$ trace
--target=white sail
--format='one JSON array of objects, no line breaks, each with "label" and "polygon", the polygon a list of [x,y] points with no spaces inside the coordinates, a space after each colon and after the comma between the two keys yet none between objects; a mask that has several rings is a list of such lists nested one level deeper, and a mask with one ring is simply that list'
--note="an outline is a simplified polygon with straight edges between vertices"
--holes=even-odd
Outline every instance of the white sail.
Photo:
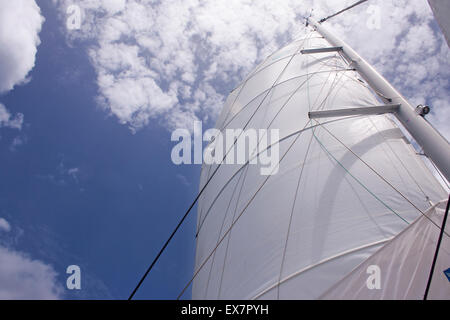
[{"label": "white sail", "polygon": [[[412,299],[419,300],[423,299],[430,273],[440,231],[435,225],[441,226],[445,212],[447,201],[443,201],[429,209],[426,216],[422,216],[393,240],[357,268],[324,295],[322,299],[397,299]],[[429,299],[450,299],[450,284],[444,272],[450,268],[450,238],[444,235],[432,279],[428,296]],[[375,288],[370,289],[366,284],[368,277],[367,271],[371,266],[378,266],[380,270],[380,282],[379,289]],[[450,234],[450,229],[447,225],[446,232]]]},{"label": "white sail", "polygon": [[450,1],[446,0],[428,0],[429,3],[437,20],[440,27],[442,31],[443,32],[448,45],[450,46]]},{"label": "white sail", "polygon": [[[216,125],[220,129],[231,128],[280,129],[280,162],[278,174],[271,176],[261,176],[259,165],[221,165],[210,181],[199,201],[195,275],[192,291],[192,299],[312,299],[319,298],[342,280],[353,270],[405,229],[435,204],[448,196],[397,126],[388,115],[358,116],[313,120],[308,117],[309,111],[340,109],[348,107],[367,107],[380,105],[374,94],[337,52],[302,54],[303,49],[331,47],[317,32],[312,32],[304,38],[294,42],[270,56],[237,88],[229,96]],[[203,165],[201,177],[201,189],[217,169],[217,165]]]}]

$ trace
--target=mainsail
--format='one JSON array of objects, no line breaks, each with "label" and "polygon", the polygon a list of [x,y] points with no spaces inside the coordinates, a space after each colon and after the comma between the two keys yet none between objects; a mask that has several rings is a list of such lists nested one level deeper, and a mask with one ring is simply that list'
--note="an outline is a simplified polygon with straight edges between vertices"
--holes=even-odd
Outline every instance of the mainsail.
[{"label": "mainsail", "polygon": [[[280,129],[280,140],[270,143],[279,145],[280,159],[278,174],[270,176],[260,175],[260,165],[202,165],[200,188],[209,183],[199,199],[195,272],[192,291],[192,299],[285,299],[352,298],[353,286],[366,286],[362,265],[377,253],[392,252],[382,248],[399,239],[399,233],[408,236],[424,222],[424,217],[448,195],[430,171],[392,118],[388,114],[342,116],[331,118],[310,119],[309,112],[378,106],[383,104],[337,48],[333,48],[317,31],[311,32],[271,55],[252,72],[229,96],[216,125],[217,129]],[[429,227],[439,234],[439,220]],[[340,289],[343,285],[347,289],[340,296]],[[380,262],[382,278],[385,264]],[[427,278],[421,279],[426,286]]]}]

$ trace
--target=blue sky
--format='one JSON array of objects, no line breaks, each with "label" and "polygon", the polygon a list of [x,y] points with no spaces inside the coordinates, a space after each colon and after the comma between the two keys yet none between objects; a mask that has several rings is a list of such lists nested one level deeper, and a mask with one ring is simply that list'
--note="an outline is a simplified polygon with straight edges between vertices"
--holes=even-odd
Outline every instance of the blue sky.
[{"label": "blue sky", "polygon": [[[10,109],[26,115],[22,131],[2,127],[0,145],[2,157],[0,193],[0,215],[11,224],[11,232],[1,234],[1,243],[7,243],[16,250],[27,253],[31,258],[50,264],[59,275],[56,282],[64,287],[67,276],[64,271],[71,264],[80,265],[82,272],[82,291],[76,292],[64,289],[62,298],[127,298],[134,286],[197,190],[199,171],[197,166],[178,168],[170,160],[171,143],[169,131],[149,126],[134,134],[97,108],[95,102],[96,89],[95,75],[84,52],[68,47],[63,34],[59,33],[55,7],[43,0],[39,4],[46,19],[40,37],[42,42],[36,57],[36,65],[30,74],[33,80],[1,97],[1,102]],[[145,298],[173,298],[192,271],[194,230],[191,219],[171,247],[140,292]],[[25,142],[11,150],[12,142],[17,136]]]},{"label": "blue sky", "polygon": [[[176,1],[151,5],[148,1],[118,1],[14,0],[30,6],[30,11],[20,17],[43,15],[45,23],[26,24],[25,31],[13,38],[26,44],[21,50],[8,52],[9,57],[20,56],[0,65],[0,70],[7,70],[17,62],[17,74],[11,71],[11,78],[0,79],[0,103],[10,116],[0,112],[0,217],[8,227],[0,227],[0,254],[30,266],[25,271],[38,278],[42,287],[32,291],[11,268],[0,280],[16,290],[9,297],[106,298],[127,298],[143,273],[197,193],[200,166],[175,166],[171,160],[171,131],[178,127],[191,129],[193,120],[202,120],[205,127],[211,127],[228,92],[269,53],[296,36],[302,35],[301,18],[314,6],[319,17],[341,8],[341,1],[306,1],[300,6],[297,1],[263,2],[253,5],[243,1],[218,2]],[[435,106],[431,120],[448,137],[449,109],[449,52],[425,1],[415,0],[396,4],[373,1],[383,13],[383,31],[360,27],[367,21],[365,7],[338,19],[330,25],[391,80],[410,100]],[[195,223],[195,211],[137,294],[137,298],[168,299],[176,297],[193,272]],[[80,30],[74,32],[65,29],[65,10],[71,2],[83,8],[83,22]],[[65,288],[67,265],[80,265],[82,272],[82,291],[70,291]],[[137,4],[146,8],[144,17],[132,15],[142,11],[132,7]],[[26,32],[39,39],[40,45],[26,36]],[[0,5],[12,7],[8,0],[0,0]],[[9,35],[17,30],[9,24]],[[6,45],[9,38],[5,37],[0,46]]]}]

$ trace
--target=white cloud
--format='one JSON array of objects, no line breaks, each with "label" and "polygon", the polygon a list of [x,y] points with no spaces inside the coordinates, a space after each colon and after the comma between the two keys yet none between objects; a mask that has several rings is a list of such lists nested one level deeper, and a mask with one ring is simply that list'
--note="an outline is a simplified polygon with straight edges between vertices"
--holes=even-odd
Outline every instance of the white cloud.
[{"label": "white cloud", "polygon": [[[39,35],[44,19],[40,13],[40,9],[37,5],[34,0],[0,0],[0,94],[10,91],[17,85],[26,83],[31,79],[27,76],[34,66],[37,47],[40,43]],[[7,127],[21,130],[23,122],[24,115],[19,113],[12,117],[10,113],[3,104],[0,104],[0,127]]]},{"label": "white cloud", "polygon": [[[297,1],[293,0],[275,1],[216,0],[212,1],[180,0],[158,2],[150,0],[107,1],[79,0],[78,4],[84,12],[81,31],[68,31],[68,37],[71,41],[85,43],[89,46],[88,52],[98,77],[99,100],[104,108],[134,130],[148,124],[151,119],[157,119],[170,128],[176,126],[186,126],[193,119],[199,118],[203,120],[216,117],[229,90],[233,88],[261,61],[271,52],[292,39],[301,29],[304,22],[301,18],[308,15],[313,7],[315,17],[320,18],[352,4],[354,0]],[[448,80],[450,73],[449,51],[442,35],[430,27],[435,20],[426,0],[405,0],[391,1],[373,0],[371,13],[365,4],[331,20],[330,26],[387,77],[412,103],[421,104],[427,102],[434,106],[440,117],[430,117],[448,136],[449,110],[450,93]],[[373,18],[374,7],[379,15],[381,30],[371,28],[367,22]],[[70,0],[54,0],[64,12]]]},{"label": "white cloud", "polygon": [[62,294],[62,289],[57,283],[56,279],[57,275],[52,267],[38,260],[34,260],[20,252],[9,249],[0,245],[0,300],[12,300],[21,299],[32,300],[36,299],[43,300],[52,300],[61,298]]},{"label": "white cloud", "polygon": [[17,114],[13,117],[3,104],[0,103],[0,128],[2,127],[6,127],[20,130],[22,127],[24,117],[23,114],[19,113]]},{"label": "white cloud", "polygon": [[1,231],[5,232],[9,232],[11,229],[11,227],[7,220],[3,219],[5,218],[0,218],[0,233]]},{"label": "white cloud", "polygon": [[40,13],[40,9],[37,5],[34,0],[0,0],[0,93],[12,90],[14,86],[28,81],[28,74],[35,64],[35,57],[40,40],[38,35],[44,20]]},{"label": "white cloud", "polygon": [[[51,266],[41,261],[32,259],[24,253],[17,251],[0,243],[0,300],[32,299],[58,299],[62,297],[63,291],[62,287],[57,282],[57,274]],[[0,232],[11,232],[11,226],[4,218],[0,218]]]}]

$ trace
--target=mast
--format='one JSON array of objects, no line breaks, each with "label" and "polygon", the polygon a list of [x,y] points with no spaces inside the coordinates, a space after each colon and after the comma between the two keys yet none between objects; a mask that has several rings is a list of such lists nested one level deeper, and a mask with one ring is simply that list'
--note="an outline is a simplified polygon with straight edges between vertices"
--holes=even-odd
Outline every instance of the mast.
[{"label": "mast", "polygon": [[450,181],[450,146],[448,142],[430,123],[426,121],[421,113],[422,110],[414,108],[388,81],[347,44],[332,33],[324,26],[313,19],[309,17],[308,21],[332,46],[342,48],[341,52],[344,56],[364,79],[385,104],[396,104],[400,106],[393,113],[396,117],[417,142],[424,151],[424,152],[434,163],[446,178]]}]

